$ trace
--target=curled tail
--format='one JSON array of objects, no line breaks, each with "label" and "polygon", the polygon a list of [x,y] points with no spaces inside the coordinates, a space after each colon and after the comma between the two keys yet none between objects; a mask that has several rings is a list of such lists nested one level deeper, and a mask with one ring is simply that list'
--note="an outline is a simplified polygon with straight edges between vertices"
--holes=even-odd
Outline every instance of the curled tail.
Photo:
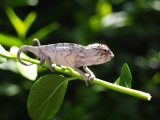
[{"label": "curled tail", "polygon": [[20,57],[21,53],[25,51],[28,51],[34,53],[33,50],[34,52],[34,47],[33,46],[25,45],[23,46],[18,50],[17,55],[18,61],[22,64],[28,66],[29,66],[33,64],[28,64],[24,63]]}]

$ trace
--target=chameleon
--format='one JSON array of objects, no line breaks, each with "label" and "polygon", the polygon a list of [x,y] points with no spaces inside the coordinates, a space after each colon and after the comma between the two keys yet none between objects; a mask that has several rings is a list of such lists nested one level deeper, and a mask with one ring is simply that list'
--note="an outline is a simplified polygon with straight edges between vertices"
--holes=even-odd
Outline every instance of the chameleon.
[{"label": "chameleon", "polygon": [[[38,45],[34,46],[30,45],[25,45],[19,48],[18,52],[17,53],[17,57],[19,62],[24,65],[30,65],[25,63],[21,60],[20,55],[22,52],[27,51],[32,53],[36,55],[40,60],[39,66],[40,65],[42,66],[45,61],[47,61],[49,65],[49,69],[52,71],[54,71],[54,66],[52,66],[56,64],[59,65],[68,66],[72,68],[76,71],[83,77],[85,81],[87,86],[90,84],[95,77],[94,73],[90,70],[87,66],[102,64],[111,60],[114,56],[113,52],[111,51],[107,45],[103,44],[96,43],[87,45],[88,46],[83,46],[78,44],[72,43],[60,43],[45,45],[41,45],[38,39],[36,38],[32,41],[36,44]],[[83,72],[80,68],[80,67],[84,67],[83,68],[86,73]]]}]

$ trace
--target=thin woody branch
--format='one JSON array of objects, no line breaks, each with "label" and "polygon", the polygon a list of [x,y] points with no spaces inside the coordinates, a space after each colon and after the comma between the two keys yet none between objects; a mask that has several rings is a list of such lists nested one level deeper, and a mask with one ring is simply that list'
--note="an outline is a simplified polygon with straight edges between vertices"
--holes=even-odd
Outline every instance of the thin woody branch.
[{"label": "thin woody branch", "polygon": [[[151,95],[148,93],[132,89],[117,85],[103,80],[96,78],[94,78],[93,83],[94,84],[96,84],[107,88],[115,91],[130,95],[136,97],[147,100],[149,100],[147,101],[151,100]],[[72,69],[73,68],[67,67],[63,67],[55,66],[55,71],[60,73],[68,75],[74,77],[70,80],[80,79],[78,80],[84,80],[84,78],[77,72]],[[38,60],[26,57],[22,57],[21,59],[31,63],[39,65],[40,60],[39,62]],[[7,55],[0,53],[0,56],[10,59],[16,59],[18,58],[14,55],[7,56]],[[44,66],[43,67],[49,68],[48,64],[46,63],[42,65]]]}]

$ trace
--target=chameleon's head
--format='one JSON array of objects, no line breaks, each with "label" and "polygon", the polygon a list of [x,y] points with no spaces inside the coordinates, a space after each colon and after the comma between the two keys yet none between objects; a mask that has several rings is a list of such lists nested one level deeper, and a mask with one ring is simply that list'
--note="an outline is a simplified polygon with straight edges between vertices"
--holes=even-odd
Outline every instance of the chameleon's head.
[{"label": "chameleon's head", "polygon": [[94,44],[88,45],[87,47],[92,49],[92,54],[91,52],[92,56],[92,60],[94,61],[94,64],[101,64],[111,60],[114,56],[114,55],[107,45],[96,43]]}]

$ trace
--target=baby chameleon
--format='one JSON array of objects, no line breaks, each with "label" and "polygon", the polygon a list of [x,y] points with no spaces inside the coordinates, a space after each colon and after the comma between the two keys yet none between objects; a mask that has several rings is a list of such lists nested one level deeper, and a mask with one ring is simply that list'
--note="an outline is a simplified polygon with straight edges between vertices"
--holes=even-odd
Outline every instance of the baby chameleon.
[{"label": "baby chameleon", "polygon": [[[17,57],[20,63],[24,65],[28,65],[21,60],[20,56],[21,52],[26,51],[28,51],[34,54],[39,58],[40,58],[40,65],[41,65],[46,61],[48,61],[50,70],[53,71],[53,67],[52,64],[57,64],[71,67],[75,70],[85,79],[86,85],[88,85],[95,77],[95,76],[92,72],[87,66],[96,65],[104,63],[111,60],[114,56],[114,55],[110,49],[106,45],[97,43],[88,45],[89,46],[84,46],[72,43],[61,43],[45,45],[40,45],[40,43],[38,39],[34,39],[34,41],[38,46],[25,45],[20,48],[17,53]],[[78,68],[82,66],[83,68],[87,74],[86,74]]]}]

